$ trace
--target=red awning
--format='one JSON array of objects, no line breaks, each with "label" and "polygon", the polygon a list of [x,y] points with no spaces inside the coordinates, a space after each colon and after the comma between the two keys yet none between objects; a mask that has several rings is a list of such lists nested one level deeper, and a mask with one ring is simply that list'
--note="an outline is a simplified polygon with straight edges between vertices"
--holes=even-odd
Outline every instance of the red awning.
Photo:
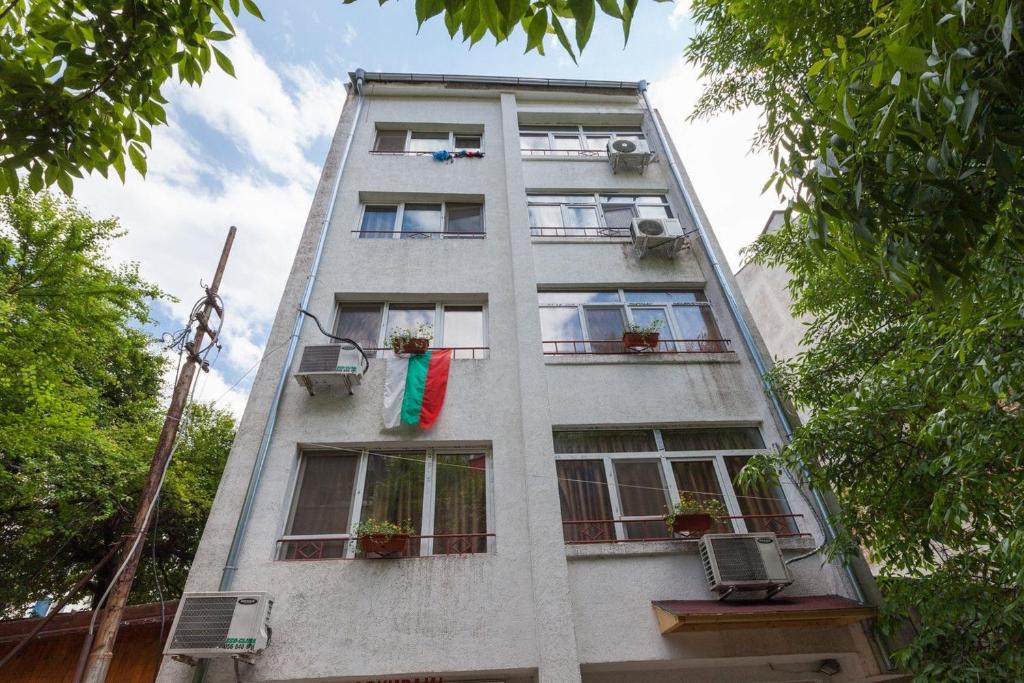
[{"label": "red awning", "polygon": [[731,629],[771,628],[845,625],[873,617],[875,610],[858,602],[834,595],[778,597],[767,600],[679,600],[651,601],[662,634],[689,631],[709,631]]}]

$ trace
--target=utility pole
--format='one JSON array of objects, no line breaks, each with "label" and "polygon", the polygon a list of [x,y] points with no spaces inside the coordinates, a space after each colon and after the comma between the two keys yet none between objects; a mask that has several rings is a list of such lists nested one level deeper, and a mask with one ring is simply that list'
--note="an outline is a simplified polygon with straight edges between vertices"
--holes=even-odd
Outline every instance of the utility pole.
[{"label": "utility pole", "polygon": [[87,683],[104,683],[113,657],[113,649],[122,617],[133,583],[144,545],[143,540],[149,520],[172,450],[197,369],[209,370],[200,354],[204,347],[205,338],[209,336],[209,343],[216,343],[220,325],[214,328],[209,325],[214,312],[222,319],[223,310],[216,297],[230,251],[237,229],[231,226],[211,285],[206,288],[206,300],[197,316],[195,336],[190,340],[186,331],[183,350],[187,357],[177,379],[149,472],[129,534],[126,538],[118,566],[124,565],[123,571],[117,577],[96,629],[95,636],[85,667],[83,680]]}]

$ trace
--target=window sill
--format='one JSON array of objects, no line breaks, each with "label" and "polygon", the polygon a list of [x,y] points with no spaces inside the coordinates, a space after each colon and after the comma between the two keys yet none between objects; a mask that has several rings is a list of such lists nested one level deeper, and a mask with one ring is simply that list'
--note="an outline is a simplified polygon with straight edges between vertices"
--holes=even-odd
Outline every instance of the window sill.
[{"label": "window sill", "polygon": [[739,363],[740,359],[734,351],[723,353],[667,353],[605,354],[583,354],[545,355],[545,365],[569,365],[660,364],[678,364]]},{"label": "window sill", "polygon": [[[694,540],[598,543],[566,544],[565,549],[567,560],[601,557],[607,558],[691,554],[697,555],[698,541]],[[781,551],[808,552],[818,547],[815,539],[810,536],[792,536],[778,539]]]}]

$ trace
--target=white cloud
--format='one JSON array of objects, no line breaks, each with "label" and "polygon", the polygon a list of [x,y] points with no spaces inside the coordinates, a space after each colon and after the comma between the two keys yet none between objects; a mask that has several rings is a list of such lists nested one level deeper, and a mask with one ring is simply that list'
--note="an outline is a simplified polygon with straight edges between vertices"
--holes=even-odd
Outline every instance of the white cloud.
[{"label": "white cloud", "polygon": [[688,20],[690,12],[690,4],[689,0],[675,0],[673,11],[669,17],[668,21],[673,31],[676,31]]},{"label": "white cloud", "polygon": [[757,128],[759,112],[752,107],[733,114],[719,114],[715,118],[691,123],[687,120],[702,89],[697,69],[680,58],[666,79],[651,83],[651,102],[659,109],[720,243],[732,267],[736,270],[742,262],[738,251],[756,239],[771,211],[780,207],[780,201],[771,190],[763,195],[760,191],[772,172],[772,158],[767,152],[751,152],[752,140]]},{"label": "white cloud", "polygon": [[342,40],[345,46],[351,46],[354,41],[358,37],[358,33],[354,26],[350,22],[346,22],[345,29]]}]

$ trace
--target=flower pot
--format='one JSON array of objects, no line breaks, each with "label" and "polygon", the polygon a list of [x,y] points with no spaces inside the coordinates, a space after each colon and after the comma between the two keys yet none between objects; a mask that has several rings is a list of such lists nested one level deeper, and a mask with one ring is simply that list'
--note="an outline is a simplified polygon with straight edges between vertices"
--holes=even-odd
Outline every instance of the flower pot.
[{"label": "flower pot", "polygon": [[623,345],[628,349],[645,349],[657,350],[659,343],[660,333],[656,332],[645,333],[635,332],[625,332],[623,335]]},{"label": "flower pot", "polygon": [[693,513],[689,514],[677,514],[673,520],[672,529],[674,533],[681,534],[687,536],[700,536],[710,530],[714,522],[712,515],[705,513]]},{"label": "flower pot", "polygon": [[388,556],[402,554],[406,550],[410,536],[407,534],[395,534],[391,535],[383,534],[368,534],[359,538],[359,543],[363,554],[376,554],[380,556]]},{"label": "flower pot", "polygon": [[424,354],[428,349],[430,340],[423,338],[413,338],[405,340],[396,340],[393,344],[393,349],[395,353],[412,354]]}]

